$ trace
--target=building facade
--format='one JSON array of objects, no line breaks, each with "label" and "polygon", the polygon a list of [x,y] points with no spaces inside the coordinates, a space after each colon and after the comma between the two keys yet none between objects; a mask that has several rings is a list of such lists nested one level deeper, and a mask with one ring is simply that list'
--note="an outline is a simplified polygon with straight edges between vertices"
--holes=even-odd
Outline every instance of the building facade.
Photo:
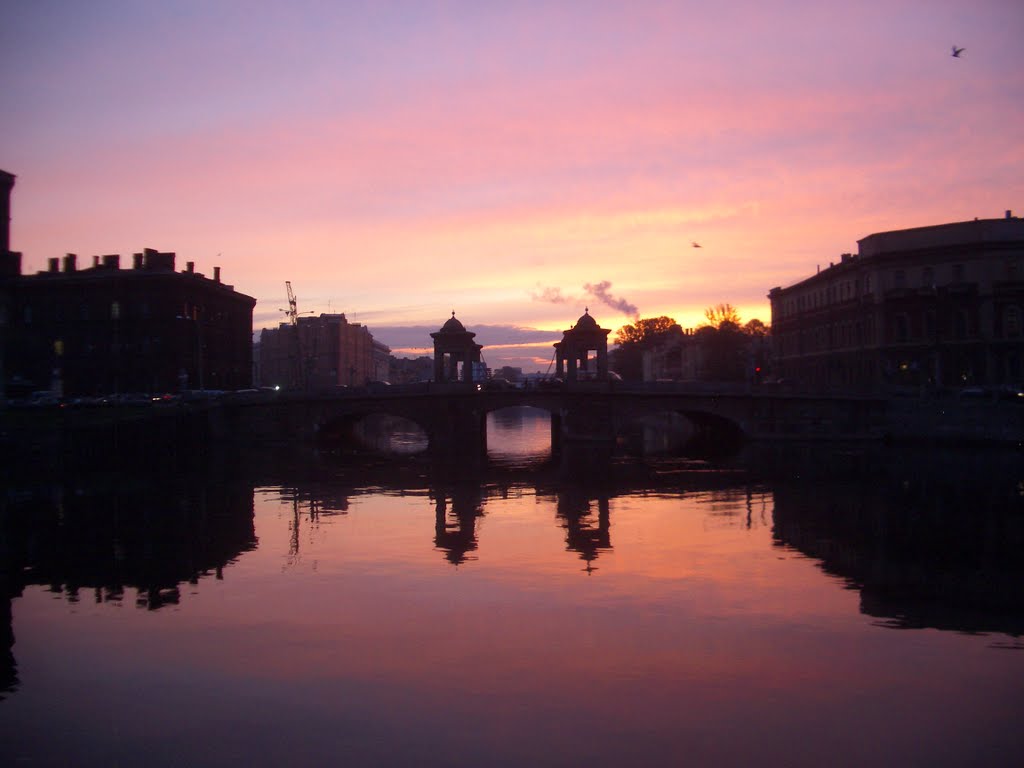
[{"label": "building facade", "polygon": [[256,300],[223,283],[217,266],[211,279],[195,271],[193,261],[181,272],[175,271],[175,253],[147,249],[134,255],[130,268],[122,268],[120,255],[93,256],[90,264],[80,265],[75,254],[49,259],[47,270],[31,275],[21,275],[21,253],[9,250],[10,197],[16,177],[0,170],[0,382],[5,397],[16,397],[43,390],[58,396],[98,396],[131,392],[168,393],[188,389],[234,389],[252,386],[252,314]]},{"label": "building facade", "polygon": [[8,397],[46,389],[60,396],[97,396],[130,392],[167,393],[190,389],[237,389],[251,386],[252,356],[252,314],[255,300],[222,283],[216,266],[212,280],[195,271],[191,261],[184,272],[175,272],[175,254],[148,249],[134,256],[132,268],[121,269],[119,255],[95,256],[91,266],[80,270],[74,253],[49,262],[49,270],[32,275],[6,275],[2,278],[5,303],[3,336],[4,382]]},{"label": "building facade", "polygon": [[1007,211],[1005,218],[970,221],[873,234],[858,241],[858,254],[843,254],[838,262],[791,286],[770,290],[774,367],[777,375],[805,388],[881,391],[894,388],[940,388],[975,386],[1020,386],[1024,381],[1024,336],[1021,329],[1024,310],[1024,222]]},{"label": "building facade", "polygon": [[351,322],[342,314],[322,314],[317,317],[298,317],[296,323],[283,323],[276,329],[265,329],[260,333],[260,384],[286,389],[323,391],[341,386],[361,386],[373,381],[386,381],[390,351],[388,347],[374,340],[369,330],[361,324]]}]

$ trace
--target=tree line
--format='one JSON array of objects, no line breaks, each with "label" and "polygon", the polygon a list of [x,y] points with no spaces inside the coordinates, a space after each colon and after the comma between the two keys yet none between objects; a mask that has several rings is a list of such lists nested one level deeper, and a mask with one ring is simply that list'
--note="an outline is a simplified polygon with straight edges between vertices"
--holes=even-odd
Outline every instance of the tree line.
[{"label": "tree line", "polygon": [[[758,380],[767,364],[767,350],[764,341],[770,333],[770,328],[758,318],[743,324],[737,310],[727,302],[704,309],[706,321],[694,331],[690,341],[701,354],[701,378],[720,381]],[[643,357],[645,352],[657,349],[666,350],[681,349],[686,335],[680,325],[670,316],[638,319],[634,324],[623,325],[616,333],[614,340],[616,347],[610,354],[612,368],[625,380],[639,381],[643,379]]]}]

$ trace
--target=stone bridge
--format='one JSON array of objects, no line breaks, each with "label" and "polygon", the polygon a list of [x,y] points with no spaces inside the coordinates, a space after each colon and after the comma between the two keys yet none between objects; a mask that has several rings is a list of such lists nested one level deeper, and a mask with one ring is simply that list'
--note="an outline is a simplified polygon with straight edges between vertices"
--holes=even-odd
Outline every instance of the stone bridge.
[{"label": "stone bridge", "polygon": [[405,418],[419,426],[427,436],[432,453],[468,455],[485,451],[487,414],[504,408],[528,406],[551,413],[552,449],[557,451],[567,442],[614,443],[632,422],[672,413],[682,415],[693,424],[697,439],[722,443],[767,439],[851,439],[881,437],[886,403],[880,398],[796,395],[759,388],[692,388],[656,385],[630,385],[619,382],[579,382],[554,389],[541,388],[489,390],[462,383],[386,387],[375,391],[350,391],[328,394],[265,394],[231,397],[209,410],[211,437],[273,442],[295,441],[344,442],[359,422],[374,414]]}]

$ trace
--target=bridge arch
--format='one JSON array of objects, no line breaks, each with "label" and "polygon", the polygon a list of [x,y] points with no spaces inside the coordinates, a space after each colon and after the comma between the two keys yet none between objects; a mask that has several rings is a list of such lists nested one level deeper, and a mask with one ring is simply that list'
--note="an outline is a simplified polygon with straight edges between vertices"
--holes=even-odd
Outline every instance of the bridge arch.
[{"label": "bridge arch", "polygon": [[[728,412],[699,404],[652,400],[623,409],[616,424],[616,438],[631,450],[661,450],[695,456],[719,455],[735,452],[746,438],[747,432],[741,420]],[[650,435],[636,433],[638,428],[649,430]],[[642,440],[644,444],[639,446],[637,440]]]},{"label": "bridge arch", "polygon": [[[418,452],[428,450],[430,442],[430,424],[404,408],[389,407],[384,403],[373,403],[364,407],[324,412],[314,428],[318,443],[335,447],[352,447],[389,452]],[[394,441],[395,436],[401,441],[401,447]]]},{"label": "bridge arch", "polygon": [[557,436],[553,427],[558,423],[558,415],[547,408],[525,404],[517,404],[486,408],[485,419],[487,456],[490,460],[520,462],[547,458],[554,454],[557,448]]}]

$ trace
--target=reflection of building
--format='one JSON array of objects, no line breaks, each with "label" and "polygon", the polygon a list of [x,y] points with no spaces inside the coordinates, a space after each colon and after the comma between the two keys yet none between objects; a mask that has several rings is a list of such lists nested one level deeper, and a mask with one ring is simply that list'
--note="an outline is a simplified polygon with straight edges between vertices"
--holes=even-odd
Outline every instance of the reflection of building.
[{"label": "reflection of building", "polygon": [[[800,459],[802,483],[780,483],[774,487],[773,537],[778,545],[790,547],[821,562],[822,569],[847,580],[861,594],[861,611],[894,627],[929,627],[946,630],[1024,634],[1024,572],[1019,554],[1024,546],[1019,460],[1013,453],[923,452],[918,446],[913,454],[865,456],[854,460],[844,452],[830,468],[821,457]],[[780,470],[791,476],[793,461],[778,464]],[[843,481],[816,479],[819,474],[829,478],[840,472]]]},{"label": "reflection of building", "polygon": [[360,386],[372,381],[386,380],[390,349],[375,340],[369,330],[361,324],[349,322],[343,314],[322,314],[317,317],[299,317],[295,325],[283,323],[276,329],[263,329],[260,338],[260,384],[295,389],[324,389],[340,386]]},{"label": "reflection of building", "polygon": [[979,220],[873,234],[859,241],[858,254],[844,254],[839,262],[788,288],[773,288],[770,293],[777,375],[813,387],[870,388],[887,385],[957,386],[967,384],[1021,384],[1024,376],[1024,221],[1007,212],[1006,219]]},{"label": "reflection of building", "polygon": [[[218,474],[216,484],[194,483],[194,477],[177,483],[140,476],[120,478],[111,486],[76,482],[71,489],[53,485],[53,479],[37,490],[21,490],[11,496],[0,519],[0,540],[5,544],[0,566],[0,693],[18,687],[11,647],[15,639],[11,623],[11,601],[20,597],[27,586],[40,585],[72,602],[82,600],[119,605],[131,603],[149,611],[176,604],[206,577],[223,578],[223,568],[256,546],[252,485]],[[132,598],[124,594],[129,588],[135,591]],[[194,586],[182,591],[185,582]]]},{"label": "reflection of building", "polygon": [[9,197],[14,177],[0,172],[0,328],[0,368],[8,395],[51,389],[66,395],[97,395],[131,391],[170,392],[185,388],[235,389],[251,386],[252,312],[256,301],[221,282],[220,268],[215,266],[212,280],[195,271],[191,261],[183,272],[175,272],[175,254],[148,249],[134,255],[131,268],[122,270],[119,255],[93,256],[91,266],[81,267],[75,254],[49,259],[49,270],[32,275],[21,275],[21,254],[8,251]]}]

